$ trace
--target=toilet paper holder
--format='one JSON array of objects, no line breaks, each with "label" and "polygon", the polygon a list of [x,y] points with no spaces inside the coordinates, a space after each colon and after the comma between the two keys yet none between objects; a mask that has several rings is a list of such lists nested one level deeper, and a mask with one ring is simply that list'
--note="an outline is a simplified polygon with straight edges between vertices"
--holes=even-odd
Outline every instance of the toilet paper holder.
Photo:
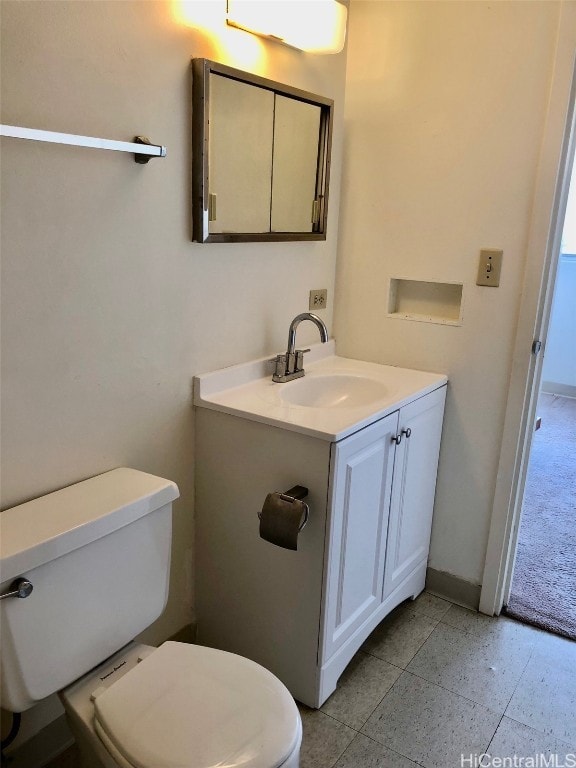
[{"label": "toilet paper holder", "polygon": [[[292,502],[306,498],[309,491],[307,487],[299,485],[296,485],[284,492],[278,492],[279,497],[285,501]],[[297,532],[301,532],[307,523],[309,516],[309,508],[308,504],[304,503],[304,515]],[[262,515],[262,511],[260,509],[257,513],[259,520]]]}]

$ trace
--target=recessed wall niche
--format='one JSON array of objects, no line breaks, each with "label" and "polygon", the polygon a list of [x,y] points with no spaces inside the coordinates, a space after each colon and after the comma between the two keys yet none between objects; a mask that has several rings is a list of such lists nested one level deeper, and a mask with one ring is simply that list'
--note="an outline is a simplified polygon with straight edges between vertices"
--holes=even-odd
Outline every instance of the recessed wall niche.
[{"label": "recessed wall niche", "polygon": [[452,283],[414,280],[398,278],[391,278],[390,282],[388,306],[388,317],[424,322],[458,326],[462,324],[462,305],[463,285],[459,283]]}]

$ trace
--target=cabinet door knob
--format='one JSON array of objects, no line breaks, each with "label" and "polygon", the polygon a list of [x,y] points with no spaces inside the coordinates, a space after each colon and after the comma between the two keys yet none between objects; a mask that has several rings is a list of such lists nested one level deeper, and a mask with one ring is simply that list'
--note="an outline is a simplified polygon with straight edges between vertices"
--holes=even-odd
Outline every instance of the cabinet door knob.
[{"label": "cabinet door knob", "polygon": [[401,444],[404,434],[408,440],[411,435],[411,429],[409,426],[408,428],[402,429],[400,433],[394,436],[392,436],[391,441],[397,445]]},{"label": "cabinet door knob", "polygon": [[0,600],[3,599],[12,597],[21,598],[27,598],[33,590],[33,586],[31,582],[25,578],[19,577],[11,583],[7,591],[0,594]]}]

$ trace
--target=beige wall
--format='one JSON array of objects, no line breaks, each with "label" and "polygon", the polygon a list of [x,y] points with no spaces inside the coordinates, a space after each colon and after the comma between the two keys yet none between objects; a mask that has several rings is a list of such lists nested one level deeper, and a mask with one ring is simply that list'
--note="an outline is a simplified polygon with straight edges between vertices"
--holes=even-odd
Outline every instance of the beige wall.
[{"label": "beige wall", "polygon": [[[155,640],[177,631],[191,619],[193,602],[193,412],[191,402],[192,375],[284,349],[290,319],[308,308],[308,290],[328,287],[331,307],[323,313],[331,330],[337,226],[345,56],[310,56],[221,25],[226,46],[176,21],[177,2],[92,2],[2,2],[2,123],[130,141],[139,132],[168,147],[168,156],[140,167],[127,155],[2,138],[3,369],[2,374],[2,509],[122,464],[174,479],[182,491],[174,517],[173,573],[168,611],[150,636]],[[191,242],[191,57],[211,58],[336,99],[333,177],[327,241],[313,243],[195,244]],[[314,328],[301,327],[303,341],[314,340]]]},{"label": "beige wall", "polygon": [[[481,580],[497,467],[535,180],[550,83],[559,13],[558,2],[368,2],[353,0],[350,13],[345,116],[345,140],[335,328],[341,354],[369,360],[448,373],[450,382],[439,475],[430,566],[478,584]],[[388,281],[392,277],[464,283],[464,319],[461,328],[387,318]],[[502,280],[498,289],[476,287],[475,280],[480,248],[504,249]]]}]

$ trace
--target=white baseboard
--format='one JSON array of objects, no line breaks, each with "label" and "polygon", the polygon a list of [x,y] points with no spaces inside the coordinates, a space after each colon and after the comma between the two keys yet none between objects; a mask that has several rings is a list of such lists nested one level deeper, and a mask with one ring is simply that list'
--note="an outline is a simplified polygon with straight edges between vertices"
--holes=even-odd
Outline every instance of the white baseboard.
[{"label": "white baseboard", "polygon": [[567,384],[555,382],[543,381],[541,387],[541,392],[548,394],[564,396],[576,398],[576,385]]},{"label": "white baseboard", "polygon": [[450,601],[474,610],[478,610],[480,598],[481,585],[477,585],[460,578],[454,575],[428,567],[426,577],[426,590],[440,597],[445,598]]}]

